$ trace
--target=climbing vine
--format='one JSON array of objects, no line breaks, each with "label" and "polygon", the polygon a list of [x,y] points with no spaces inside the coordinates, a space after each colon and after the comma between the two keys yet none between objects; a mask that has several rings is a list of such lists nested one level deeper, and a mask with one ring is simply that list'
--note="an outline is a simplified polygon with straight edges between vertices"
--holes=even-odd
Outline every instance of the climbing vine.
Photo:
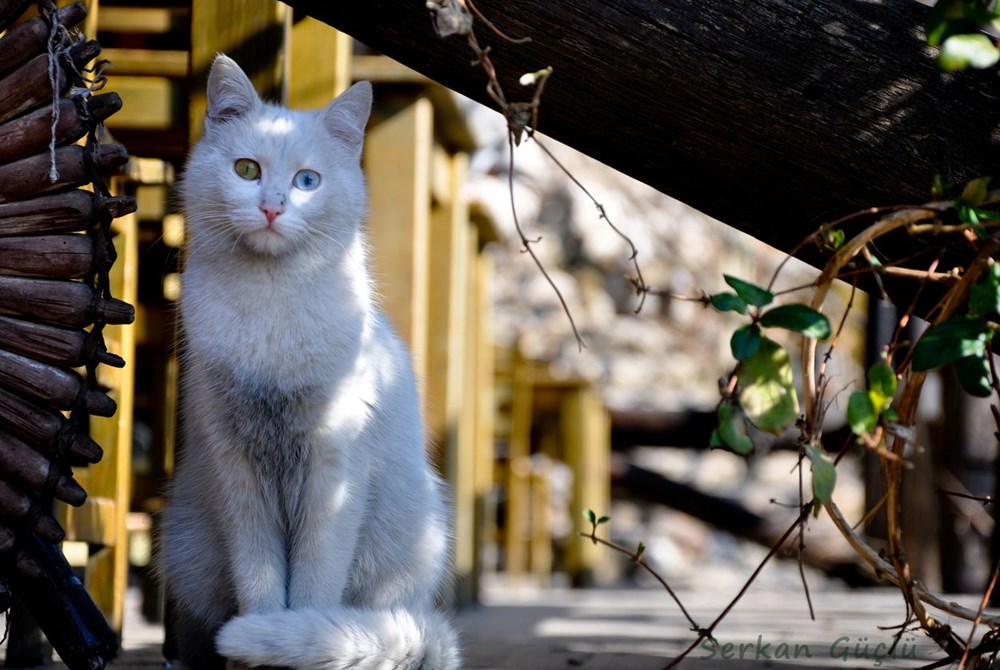
[{"label": "climbing vine", "polygon": [[[751,457],[755,449],[751,428],[777,435],[796,430],[801,481],[809,480],[808,492],[800,485],[799,514],[736,596],[707,628],[696,624],[668,584],[645,562],[642,542],[633,552],[596,535],[610,520],[587,509],[584,516],[592,528],[581,536],[618,552],[653,575],[677,603],[698,636],[688,649],[666,667],[673,667],[711,635],[767,563],[798,532],[801,551],[803,530],[811,518],[825,511],[844,538],[876,576],[898,587],[906,604],[906,620],[898,635],[917,625],[960,667],[985,667],[1000,654],[1000,637],[989,632],[975,639],[977,626],[1000,627],[1000,617],[983,614],[1000,572],[1000,563],[977,611],[964,607],[925,589],[914,576],[906,554],[902,525],[901,485],[915,442],[916,409],[928,372],[951,366],[963,389],[974,396],[996,398],[993,411],[1000,434],[1000,380],[994,356],[1000,330],[1000,192],[989,191],[989,176],[970,181],[956,195],[936,179],[927,204],[867,208],[827,224],[810,234],[791,255],[811,246],[825,254],[825,262],[814,282],[784,292],[774,290],[785,263],[781,263],[767,287],[725,274],[728,291],[698,296],[679,296],[653,289],[644,282],[633,243],[611,223],[597,200],[598,216],[627,241],[635,271],[631,281],[641,304],[647,294],[665,294],[745,317],[729,339],[734,366],[723,379],[710,446]],[[911,303],[902,305],[898,324],[889,342],[881,342],[881,360],[870,367],[841,403],[826,374],[858,288],[888,296],[882,285],[887,277],[912,282]],[[474,29],[478,20],[500,38],[513,41],[476,9],[471,0],[430,0],[427,4],[440,35],[464,35],[487,79],[487,91],[507,121],[512,176],[515,147],[526,138],[535,141],[542,91],[553,70],[545,67],[521,77],[521,84],[534,88],[530,101],[511,102],[499,83],[487,47],[481,46]],[[1000,50],[988,31],[1000,29],[1000,10],[992,0],[940,0],[929,12],[926,25],[927,44],[938,49],[937,62],[943,72],[988,68],[1000,62]],[[836,503],[838,463],[850,452],[868,452],[879,458],[884,498],[860,519],[848,521]],[[876,551],[854,528],[881,509],[886,513],[888,548]],[[580,345],[584,343],[562,296],[531,247],[539,240],[528,238],[520,226],[511,183],[511,207],[523,251],[529,254],[557,293]],[[842,445],[823,444],[823,423],[831,411],[841,411],[852,436]],[[837,280],[851,285],[852,299],[843,313],[829,314],[825,299]],[[966,640],[931,613],[928,607],[974,624]],[[931,323],[915,343],[903,339],[904,325],[920,314]],[[798,362],[773,333],[787,330],[803,338]],[[547,155],[589,196],[585,187],[540,144]],[[909,239],[904,257],[893,257],[901,238]],[[940,271],[942,262],[961,261],[955,269]],[[913,241],[922,241],[923,247],[913,254]],[[797,365],[801,374],[801,389],[795,384]]]}]

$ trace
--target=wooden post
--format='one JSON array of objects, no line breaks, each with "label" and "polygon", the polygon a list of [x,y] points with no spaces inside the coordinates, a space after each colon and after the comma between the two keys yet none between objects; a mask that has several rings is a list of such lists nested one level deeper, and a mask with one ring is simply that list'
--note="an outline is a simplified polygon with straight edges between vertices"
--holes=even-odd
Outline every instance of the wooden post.
[{"label": "wooden post", "polygon": [[288,96],[288,106],[305,110],[322,108],[351,84],[352,39],[347,35],[314,18],[306,16],[292,24],[291,39]]},{"label": "wooden post", "polygon": [[566,553],[566,568],[575,585],[589,585],[600,578],[599,565],[607,554],[605,550],[577,536],[578,531],[589,531],[589,526],[582,516],[585,509],[592,509],[598,516],[610,512],[610,423],[599,392],[590,383],[582,382],[567,390],[562,410],[562,428],[566,461],[574,473],[573,490],[570,513],[574,523],[574,531]]},{"label": "wooden post", "polygon": [[492,311],[493,302],[492,291],[493,266],[491,257],[477,253],[474,262],[475,282],[475,307],[471,321],[475,323],[477,332],[472,344],[476,353],[475,436],[474,440],[475,474],[476,538],[474,563],[476,567],[477,587],[478,593],[478,577],[484,570],[494,567],[486,565],[486,561],[494,557],[484,549],[494,546],[496,541],[496,521],[494,469],[495,453],[495,419],[496,409],[495,386],[495,360]]},{"label": "wooden post", "polygon": [[506,473],[505,556],[505,571],[512,582],[517,583],[523,575],[526,560],[527,518],[529,507],[529,495],[528,478],[530,474],[531,434],[533,413],[534,375],[533,365],[522,358],[519,352],[515,352],[511,373],[511,410]]},{"label": "wooden post", "polygon": [[[128,567],[128,535],[125,524],[131,497],[132,430],[135,380],[134,368],[118,369],[102,366],[98,371],[101,384],[110,388],[119,405],[117,413],[111,418],[92,418],[91,423],[91,436],[106,449],[104,459],[98,465],[90,467],[88,507],[106,511],[104,521],[110,526],[104,546],[89,557],[86,574],[88,578],[86,586],[114,630],[122,630]],[[138,272],[138,221],[134,214],[114,221],[119,257],[110,274],[112,292],[132,304],[137,302]],[[103,331],[108,346],[129,361],[135,361],[135,329],[130,327],[108,326]],[[93,543],[96,538],[86,538]]]},{"label": "wooden post", "polygon": [[369,179],[370,212],[367,224],[371,246],[375,283],[385,311],[412,354],[415,371],[422,388],[426,379],[427,343],[430,206],[430,184],[429,177],[433,131],[433,110],[431,102],[425,98],[418,98],[387,118],[375,123],[368,132],[364,160]]}]

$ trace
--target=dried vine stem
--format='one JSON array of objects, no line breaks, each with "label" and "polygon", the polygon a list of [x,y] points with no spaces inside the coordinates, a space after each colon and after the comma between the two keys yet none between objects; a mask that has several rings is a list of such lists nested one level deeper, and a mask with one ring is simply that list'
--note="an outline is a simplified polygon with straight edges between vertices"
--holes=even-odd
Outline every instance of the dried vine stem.
[{"label": "dried vine stem", "polygon": [[[886,488],[885,507],[889,532],[889,555],[887,561],[871,548],[846,521],[834,501],[826,502],[825,507],[839,531],[852,547],[877,573],[897,586],[902,592],[908,608],[924,630],[954,658],[970,649],[971,641],[965,645],[965,651],[956,648],[955,638],[949,627],[940,624],[925,610],[925,604],[957,617],[973,621],[980,621],[992,627],[1000,624],[1000,617],[984,617],[981,610],[974,611],[949,602],[929,592],[912,578],[903,543],[900,518],[901,506],[899,495],[904,464],[903,453],[908,438],[901,436],[891,436],[890,458],[881,459],[882,476]],[[914,225],[954,206],[949,201],[919,207],[898,210],[880,219],[853,238],[834,254],[823,269],[817,282],[811,305],[813,309],[820,309],[833,282],[854,258],[865,251],[877,239],[893,230]],[[976,282],[986,265],[984,261],[1000,250],[1000,242],[992,240],[983,245],[977,258],[950,289],[937,307],[934,323],[939,323],[951,317],[966,300],[972,285]],[[815,367],[817,341],[805,337],[802,349],[803,392],[806,415],[816,426],[817,406],[823,391]],[[896,406],[902,425],[912,425],[926,373],[910,371],[906,376]]]},{"label": "dried vine stem", "polygon": [[535,86],[530,102],[509,102],[503,88],[498,79],[496,69],[490,56],[490,48],[480,46],[475,30],[474,19],[479,20],[502,39],[515,44],[530,42],[530,37],[514,38],[506,34],[482,13],[471,0],[427,0],[426,5],[434,16],[436,30],[441,37],[458,34],[463,35],[476,58],[473,64],[481,67],[487,78],[486,92],[497,105],[507,124],[510,159],[508,184],[515,228],[524,253],[528,253],[556,295],[569,321],[580,351],[587,345],[574,319],[564,296],[531,247],[541,239],[529,239],[521,227],[514,202],[513,187],[513,151],[525,135],[534,140],[539,147],[597,207],[600,216],[629,247],[636,278],[632,279],[640,299],[636,312],[641,311],[646,295],[646,288],[637,258],[638,250],[632,240],[619,228],[612,223],[603,206],[534,134],[537,127],[541,96],[548,78],[552,73],[552,67],[547,67],[522,77],[522,84]]},{"label": "dried vine stem", "polygon": [[802,508],[798,516],[781,537],[771,548],[767,554],[758,565],[737,594],[709,626],[699,632],[699,636],[684,651],[665,666],[662,670],[670,670],[679,664],[705,641],[713,635],[715,629],[728,615],[745,594],[767,564],[781,549],[798,527],[807,521],[812,507],[811,503]]},{"label": "dried vine stem", "polygon": [[[707,630],[697,624],[674,591],[663,577],[642,558],[644,548],[640,543],[640,548],[633,552],[613,542],[608,541],[596,536],[598,524],[594,522],[590,533],[580,532],[580,536],[590,540],[595,544],[603,545],[628,557],[632,562],[646,570],[650,575],[656,579],[676,603],[684,616],[691,625],[691,630],[702,633]],[[711,633],[707,632],[706,636],[710,637]]]}]

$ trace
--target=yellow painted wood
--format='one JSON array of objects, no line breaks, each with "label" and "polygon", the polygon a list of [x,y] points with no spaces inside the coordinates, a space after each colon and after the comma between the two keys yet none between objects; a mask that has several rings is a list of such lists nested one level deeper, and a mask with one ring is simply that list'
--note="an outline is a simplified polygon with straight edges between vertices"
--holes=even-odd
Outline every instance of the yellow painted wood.
[{"label": "yellow painted wood", "polygon": [[533,398],[534,370],[531,364],[515,352],[511,375],[511,405],[510,428],[508,440],[508,459],[506,477],[506,499],[507,507],[504,543],[505,551],[505,569],[509,577],[515,582],[522,577],[526,566],[526,545],[528,538],[528,515],[530,508],[530,490],[529,486],[530,466],[531,432],[533,415]]},{"label": "yellow painted wood", "polygon": [[[461,197],[457,195],[449,204],[436,204],[430,218],[428,276],[429,303],[426,322],[427,330],[427,374],[426,387],[428,428],[437,446],[435,455],[444,474],[453,485],[458,478],[457,451],[459,424],[466,399],[465,379],[467,372],[465,357],[467,342],[466,327],[470,263],[468,238],[469,232],[467,210]],[[459,191],[468,162],[464,156],[453,158],[436,150],[437,161],[443,164],[445,189]]]},{"label": "yellow painted wood", "polygon": [[126,169],[125,177],[129,180],[147,185],[166,184],[173,184],[175,177],[175,171],[172,165],[162,160],[130,156]]},{"label": "yellow painted wood", "polygon": [[109,612],[118,612],[124,599],[124,591],[118,599],[117,571],[121,556],[127,557],[126,547],[116,547],[104,546],[91,553],[86,563],[83,582],[86,589],[99,609],[104,613],[115,632],[121,632],[123,622],[121,614],[117,613],[117,620],[109,616]]},{"label": "yellow painted wood", "polygon": [[138,129],[162,130],[184,123],[183,101],[185,94],[183,83],[163,77],[112,76],[106,90],[116,92],[122,97],[123,108],[105,122],[109,129]]},{"label": "yellow painted wood", "polygon": [[548,461],[540,460],[534,463],[530,478],[530,499],[531,503],[529,565],[534,585],[545,586],[550,584],[553,566],[552,531],[550,516],[550,465]]},{"label": "yellow painted wood", "polygon": [[78,508],[63,506],[64,512],[60,517],[67,534],[65,539],[72,542],[76,541],[110,546],[118,543],[117,512],[115,499],[96,495],[88,488],[88,498],[82,506]]},{"label": "yellow painted wood", "polygon": [[302,109],[317,109],[323,107],[348,87],[351,82],[351,64],[353,40],[347,35],[312,17],[306,17],[291,26],[290,68],[288,102],[289,106]]},{"label": "yellow painted wood", "polygon": [[266,98],[282,102],[287,100],[287,75],[288,61],[285,50],[289,34],[291,12],[288,6],[272,0],[191,0],[191,69],[192,87],[189,108],[190,136],[192,140],[199,138],[205,110],[205,84],[211,63],[218,53],[225,53],[237,61],[252,80],[257,90]]},{"label": "yellow painted wood", "polygon": [[[88,12],[83,25],[84,34],[91,39],[96,39],[98,30],[100,11],[100,5],[99,0],[85,0],[84,4],[87,6]],[[64,4],[70,4],[68,1]],[[61,5],[62,3],[56,3]]]},{"label": "yellow painted wood", "polygon": [[168,191],[166,186],[158,184],[139,185],[135,191],[137,207],[136,215],[140,221],[155,221],[163,218],[167,209]]},{"label": "yellow painted wood", "polygon": [[599,516],[610,512],[610,421],[598,390],[588,383],[582,382],[565,390],[562,411],[562,430],[564,446],[564,458],[574,474],[570,514],[576,526],[567,548],[565,566],[575,583],[585,585],[601,579],[607,564],[607,550],[576,536],[579,531],[589,531],[589,525],[583,517],[584,509],[591,509]]},{"label": "yellow painted wood", "polygon": [[378,82],[404,84],[420,84],[425,85],[433,83],[431,79],[408,67],[388,57],[380,55],[355,55],[352,62],[352,75],[357,80],[368,80]]},{"label": "yellow painted wood", "polygon": [[475,349],[476,358],[475,369],[476,384],[475,403],[475,434],[473,450],[475,461],[474,481],[476,512],[476,541],[474,562],[477,568],[477,575],[492,567],[483,564],[491,557],[486,551],[496,543],[496,529],[494,447],[496,431],[496,400],[492,286],[493,266],[491,257],[479,254],[473,261],[475,280],[475,298],[474,319],[477,329],[476,337],[471,344]]},{"label": "yellow painted wood", "polygon": [[188,14],[187,8],[132,7],[116,6],[106,6],[101,9],[98,26],[101,31],[110,32],[151,34],[166,33],[184,27]]},{"label": "yellow painted wood", "polygon": [[[135,330],[130,326],[107,326],[103,332],[108,349],[126,359],[126,368],[118,369],[102,366],[98,368],[100,381],[111,388],[119,407],[113,417],[91,417],[91,436],[105,449],[102,462],[89,467],[88,494],[101,501],[93,505],[94,513],[82,517],[91,527],[75,528],[77,532],[93,532],[99,535],[86,540],[103,546],[104,558],[88,563],[88,578],[100,591],[90,591],[113,628],[121,631],[127,582],[127,534],[125,521],[130,501],[132,434],[134,392]],[[134,214],[114,220],[113,227],[118,258],[109,275],[112,295],[134,305],[137,300],[138,274],[138,240],[137,219]],[[90,570],[106,570],[107,574],[89,575]]]},{"label": "yellow painted wood", "polygon": [[351,60],[352,76],[355,81],[367,80],[380,84],[423,85],[422,94],[431,100],[435,111],[438,141],[452,153],[474,151],[477,147],[476,139],[469,128],[464,109],[460,106],[454,93],[413,70],[385,56],[379,55],[354,55]]},{"label": "yellow painted wood", "polygon": [[152,75],[175,78],[185,78],[188,72],[189,60],[189,53],[185,50],[165,50],[114,48],[106,48],[102,50],[101,57],[110,61],[111,65],[107,71],[112,78],[112,82],[119,76],[126,76],[135,75],[148,76]]},{"label": "yellow painted wood", "polygon": [[375,282],[383,308],[412,353],[415,371],[422,386],[426,382],[427,341],[430,217],[429,167],[433,137],[433,109],[427,98],[419,98],[368,130],[364,161],[369,180],[370,212],[367,226],[372,250],[372,263]]}]

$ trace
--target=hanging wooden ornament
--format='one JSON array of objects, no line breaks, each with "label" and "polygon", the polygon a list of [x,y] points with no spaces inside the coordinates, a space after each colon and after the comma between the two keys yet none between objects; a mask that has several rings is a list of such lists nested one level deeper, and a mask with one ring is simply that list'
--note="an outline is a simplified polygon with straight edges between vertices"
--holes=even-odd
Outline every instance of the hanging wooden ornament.
[{"label": "hanging wooden ornament", "polygon": [[113,218],[135,211],[134,199],[111,196],[104,177],[129,159],[122,145],[102,143],[102,122],[122,107],[116,94],[94,94],[101,86],[100,66],[88,71],[84,68],[100,53],[100,46],[71,32],[86,17],[86,8],[79,2],[58,9],[52,0],[38,0],[39,16],[11,27],[31,3],[25,0],[0,0],[0,31],[11,28],[0,38],[0,573],[26,604],[65,663],[73,670],[100,670],[115,653],[118,641],[54,544],[66,536],[50,512],[53,499],[80,506],[87,494],[73,479],[72,466],[98,462],[103,451],[88,435],[88,416],[112,416],[117,405],[97,384],[96,367],[101,364],[121,367],[125,361],[105,349],[102,331],[105,325],[131,323],[135,308],[110,295],[108,273],[115,259],[110,227]]}]

